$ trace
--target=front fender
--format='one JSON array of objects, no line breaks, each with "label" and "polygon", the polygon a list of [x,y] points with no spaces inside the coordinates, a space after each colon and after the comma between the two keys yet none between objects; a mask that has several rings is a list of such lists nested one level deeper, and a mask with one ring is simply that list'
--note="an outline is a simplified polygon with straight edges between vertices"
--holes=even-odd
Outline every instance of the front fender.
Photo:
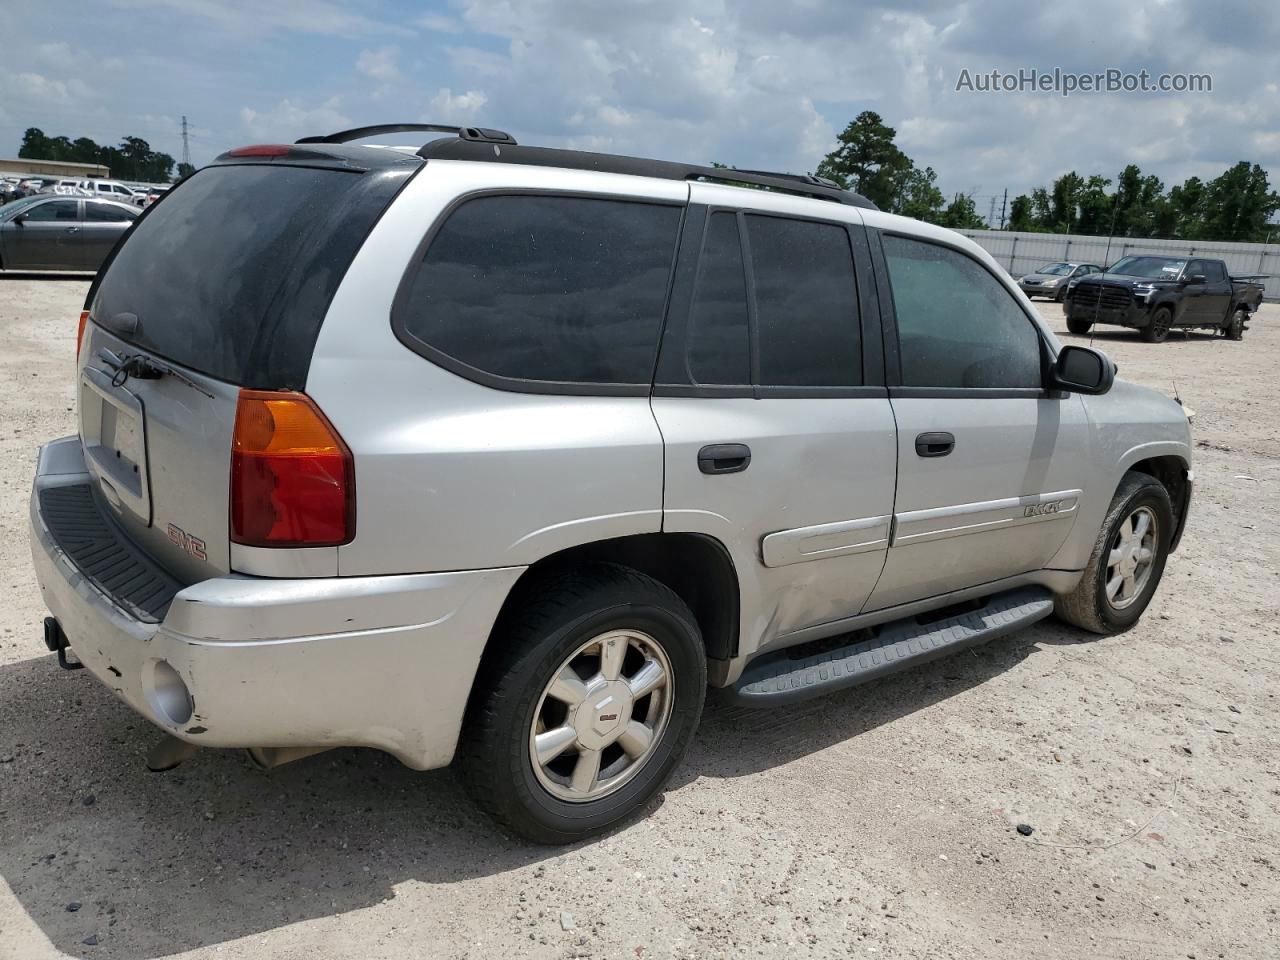
[{"label": "front fender", "polygon": [[1084,398],[1086,412],[1094,428],[1090,452],[1095,466],[1082,499],[1072,531],[1048,566],[1055,569],[1079,570],[1086,565],[1114,494],[1125,473],[1139,463],[1157,458],[1174,457],[1184,470],[1190,470],[1192,460],[1190,425],[1181,406],[1159,392],[1118,380],[1109,394]]}]

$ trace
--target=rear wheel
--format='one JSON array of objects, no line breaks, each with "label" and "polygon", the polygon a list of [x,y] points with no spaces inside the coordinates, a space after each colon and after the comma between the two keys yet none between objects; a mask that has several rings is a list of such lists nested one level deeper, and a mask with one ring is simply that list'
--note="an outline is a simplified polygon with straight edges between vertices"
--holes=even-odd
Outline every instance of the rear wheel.
[{"label": "rear wheel", "polygon": [[1057,303],[1061,303],[1064,301],[1066,293],[1066,287],[1064,285],[1059,287],[1052,299]]},{"label": "rear wheel", "polygon": [[1055,598],[1055,613],[1063,620],[1096,633],[1111,634],[1127,630],[1141,617],[1161,579],[1174,528],[1173,512],[1168,494],[1163,485],[1149,475],[1131,471],[1121,481],[1100,531],[1083,576],[1073,591]]},{"label": "rear wheel", "polygon": [[479,671],[458,758],[460,774],[477,804],[515,833],[539,843],[569,843],[606,831],[638,811],[663,787],[682,758],[700,718],[706,687],[706,657],[696,620],[679,596],[658,581],[623,566],[599,564],[568,571],[525,589],[526,602],[504,614]]},{"label": "rear wheel", "polygon": [[1227,325],[1224,329],[1224,334],[1226,338],[1234,341],[1242,341],[1245,324],[1247,320],[1247,312],[1243,309],[1237,309],[1233,314]]},{"label": "rear wheel", "polygon": [[1093,325],[1092,321],[1082,319],[1073,317],[1067,317],[1067,327],[1070,333],[1077,335],[1084,335],[1088,333]]},{"label": "rear wheel", "polygon": [[1172,325],[1172,311],[1166,307],[1157,309],[1152,315],[1148,324],[1142,331],[1142,337],[1146,342],[1155,343],[1163,342],[1167,337]]}]

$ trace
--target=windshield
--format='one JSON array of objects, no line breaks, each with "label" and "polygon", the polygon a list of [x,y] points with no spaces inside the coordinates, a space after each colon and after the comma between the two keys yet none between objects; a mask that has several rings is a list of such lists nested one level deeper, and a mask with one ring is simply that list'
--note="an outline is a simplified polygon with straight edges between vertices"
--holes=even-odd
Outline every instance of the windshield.
[{"label": "windshield", "polygon": [[1061,262],[1046,265],[1036,270],[1035,272],[1042,275],[1063,276],[1070,274],[1074,268],[1072,264]]},{"label": "windshield", "polygon": [[1107,272],[1111,273],[1148,279],[1172,280],[1177,278],[1186,264],[1186,260],[1169,257],[1147,256],[1133,256],[1124,258],[1112,265]]}]

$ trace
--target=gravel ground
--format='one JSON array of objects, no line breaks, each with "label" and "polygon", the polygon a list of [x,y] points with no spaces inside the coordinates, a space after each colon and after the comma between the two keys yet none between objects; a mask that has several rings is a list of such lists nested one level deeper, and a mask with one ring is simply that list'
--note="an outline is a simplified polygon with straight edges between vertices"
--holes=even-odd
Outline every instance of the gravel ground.
[{"label": "gravel ground", "polygon": [[[39,639],[43,606],[28,562],[26,503],[37,443],[74,431],[72,354],[83,281],[0,279],[0,713],[0,958],[151,957],[648,957],[1273,958],[1280,956],[1280,633],[1276,619],[1280,588],[1280,400],[1276,395],[1280,308],[1268,306],[1240,344],[1198,335],[1147,346],[1129,332],[1103,331],[1094,341],[1118,360],[1122,376],[1180,395],[1195,412],[1197,495],[1186,536],[1145,619],[1127,635],[1100,640],[1052,622],[921,669],[790,710],[746,712],[713,700],[688,759],[649,816],[601,840],[562,850],[529,847],[500,834],[472,809],[449,772],[414,773],[375,751],[334,751],[264,774],[238,753],[207,751],[169,774],[147,774],[142,759],[157,735],[86,673],[62,673]],[[1068,343],[1059,307],[1039,306]]]}]

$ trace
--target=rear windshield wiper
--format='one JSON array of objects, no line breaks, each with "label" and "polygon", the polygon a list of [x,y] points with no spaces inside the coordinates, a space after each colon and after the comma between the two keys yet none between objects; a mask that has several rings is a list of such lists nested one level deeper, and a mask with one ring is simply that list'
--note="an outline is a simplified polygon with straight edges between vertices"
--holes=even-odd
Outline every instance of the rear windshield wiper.
[{"label": "rear windshield wiper", "polygon": [[102,348],[97,355],[112,371],[111,384],[117,387],[122,386],[128,379],[159,379],[166,375],[171,376],[210,399],[214,399],[214,395],[183,373],[168,365],[146,356],[139,354],[121,356],[106,348]]}]

